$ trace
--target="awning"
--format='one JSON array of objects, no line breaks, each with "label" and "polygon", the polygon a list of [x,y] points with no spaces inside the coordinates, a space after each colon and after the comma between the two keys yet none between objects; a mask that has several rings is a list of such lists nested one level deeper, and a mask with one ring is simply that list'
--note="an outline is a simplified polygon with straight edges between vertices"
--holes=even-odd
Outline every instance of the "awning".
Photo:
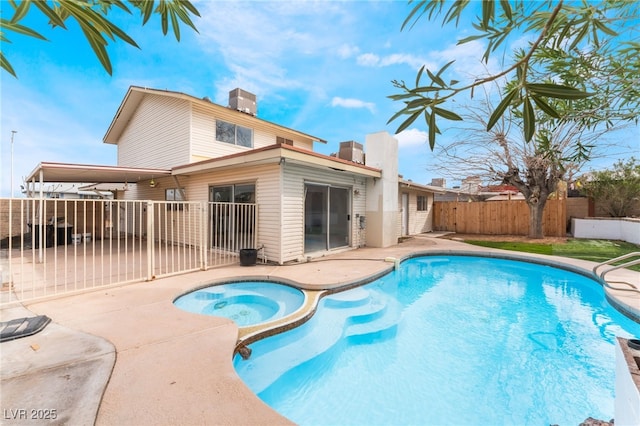
[{"label": "awning", "polygon": [[26,183],[37,182],[72,182],[89,184],[94,183],[135,183],[172,175],[171,170],[97,165],[55,163],[41,162],[25,179]]}]

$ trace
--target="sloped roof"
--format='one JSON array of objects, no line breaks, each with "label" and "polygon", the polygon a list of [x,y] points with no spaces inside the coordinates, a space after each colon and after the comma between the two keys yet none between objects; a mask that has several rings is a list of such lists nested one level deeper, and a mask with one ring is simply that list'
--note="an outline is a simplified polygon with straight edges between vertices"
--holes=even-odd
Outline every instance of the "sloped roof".
[{"label": "sloped roof", "polygon": [[104,143],[116,144],[132,117],[144,97],[148,95],[156,95],[182,99],[194,103],[200,104],[226,114],[236,114],[244,120],[253,120],[263,126],[268,126],[276,131],[280,130],[290,134],[296,134],[303,138],[319,142],[326,143],[327,141],[317,137],[264,120],[260,118],[249,115],[243,112],[233,110],[224,106],[213,103],[209,99],[199,98],[180,92],[141,87],[137,86],[130,86],[113,119],[103,139]]}]

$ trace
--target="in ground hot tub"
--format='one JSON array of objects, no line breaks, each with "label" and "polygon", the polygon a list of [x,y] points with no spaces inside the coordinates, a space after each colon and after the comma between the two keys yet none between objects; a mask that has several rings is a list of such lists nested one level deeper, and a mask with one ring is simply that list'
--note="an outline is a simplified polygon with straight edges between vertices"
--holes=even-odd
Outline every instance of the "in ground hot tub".
[{"label": "in ground hot tub", "polygon": [[265,281],[244,281],[211,286],[194,291],[181,296],[174,301],[174,305],[183,310],[195,313],[225,317],[233,320],[240,327],[246,327],[282,318],[298,310],[304,304],[304,293],[300,290],[287,285]]}]

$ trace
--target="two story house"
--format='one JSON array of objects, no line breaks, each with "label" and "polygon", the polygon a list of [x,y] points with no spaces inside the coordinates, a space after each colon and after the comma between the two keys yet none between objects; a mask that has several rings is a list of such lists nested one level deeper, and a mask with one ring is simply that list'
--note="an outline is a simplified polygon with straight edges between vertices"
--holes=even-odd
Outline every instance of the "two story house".
[{"label": "two story house", "polygon": [[383,247],[396,244],[400,236],[431,231],[433,194],[441,189],[405,181],[398,174],[398,142],[386,132],[367,135],[364,146],[354,141],[343,142],[335,157],[314,152],[314,143],[327,143],[323,139],[261,119],[257,115],[257,101],[255,95],[240,89],[230,91],[228,106],[217,105],[206,98],[199,98],[179,92],[132,86],[127,92],[104,137],[104,142],[117,146],[117,167],[41,163],[26,181],[73,180],[80,169],[85,172],[84,181],[121,182],[127,190],[118,190],[115,198],[127,200],[207,201],[211,203],[255,203],[257,207],[256,234],[257,244],[269,260],[280,264],[325,254],[332,251],[367,246]]}]

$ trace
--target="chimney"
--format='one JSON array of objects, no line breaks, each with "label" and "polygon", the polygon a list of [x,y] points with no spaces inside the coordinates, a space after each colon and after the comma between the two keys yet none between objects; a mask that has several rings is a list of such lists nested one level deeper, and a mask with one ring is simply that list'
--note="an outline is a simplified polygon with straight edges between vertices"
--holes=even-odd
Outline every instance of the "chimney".
[{"label": "chimney", "polygon": [[446,179],[442,178],[432,178],[431,182],[431,186],[446,188]]},{"label": "chimney", "polygon": [[229,108],[249,114],[255,116],[257,115],[257,102],[256,95],[242,89],[238,88],[229,91]]}]

